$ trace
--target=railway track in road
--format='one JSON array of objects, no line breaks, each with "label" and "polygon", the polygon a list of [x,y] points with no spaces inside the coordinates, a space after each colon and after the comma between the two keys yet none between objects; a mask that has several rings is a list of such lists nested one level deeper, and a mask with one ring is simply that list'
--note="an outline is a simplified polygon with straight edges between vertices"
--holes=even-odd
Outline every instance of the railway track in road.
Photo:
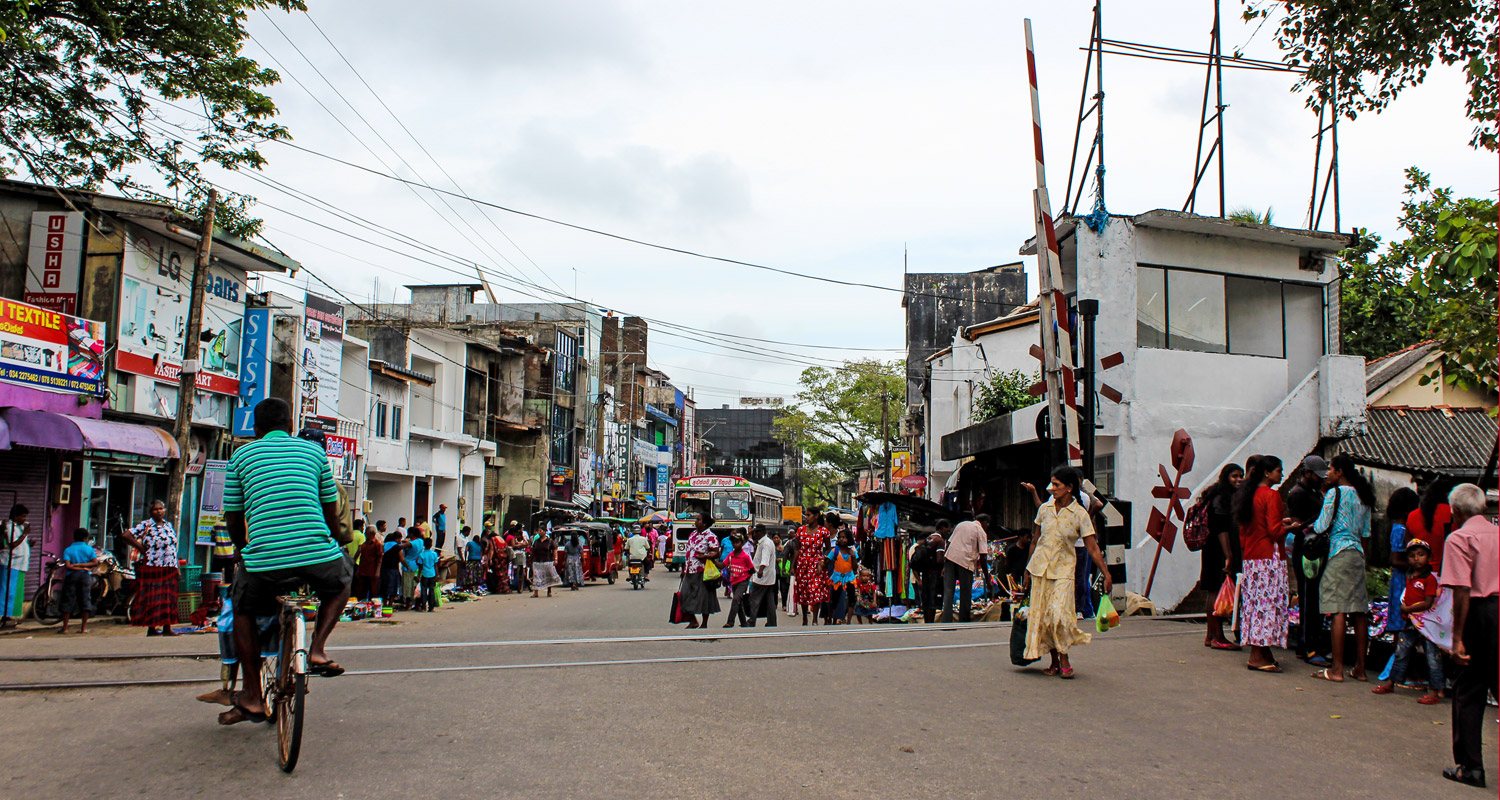
[{"label": "railway track in road", "polygon": [[[542,661],[476,665],[381,668],[347,671],[343,677],[361,677],[408,674],[508,670],[525,670],[787,659],[969,649],[1009,646],[1008,639],[1000,641],[926,644],[836,649],[802,650],[546,662]],[[807,636],[832,636],[964,631],[1011,627],[1009,623],[973,623],[952,625],[888,626],[812,631],[758,631],[754,633],[571,638],[565,639],[526,639],[491,641],[410,643],[347,646],[329,649],[341,652],[551,645],[555,646],[668,642],[757,640]],[[0,683],[0,691],[43,691],[183,685],[218,682],[218,676],[203,677]],[[0,657],[0,661],[30,661],[156,659],[218,659],[218,653],[119,654],[33,657],[23,656]],[[1112,635],[1098,640],[1101,644],[1114,640],[1193,635],[1201,632],[1191,628],[1186,630]]]}]

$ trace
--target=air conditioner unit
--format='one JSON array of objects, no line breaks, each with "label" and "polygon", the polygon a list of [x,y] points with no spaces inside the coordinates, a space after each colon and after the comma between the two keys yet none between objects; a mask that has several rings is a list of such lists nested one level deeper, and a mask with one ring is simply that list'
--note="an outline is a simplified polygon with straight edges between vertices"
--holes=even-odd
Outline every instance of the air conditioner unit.
[{"label": "air conditioner unit", "polygon": [[486,464],[491,467],[502,468],[506,466],[506,459],[501,456],[488,456],[486,459]]},{"label": "air conditioner unit", "polygon": [[361,506],[363,513],[368,514],[373,513],[373,502],[369,499],[364,499],[361,504]]}]

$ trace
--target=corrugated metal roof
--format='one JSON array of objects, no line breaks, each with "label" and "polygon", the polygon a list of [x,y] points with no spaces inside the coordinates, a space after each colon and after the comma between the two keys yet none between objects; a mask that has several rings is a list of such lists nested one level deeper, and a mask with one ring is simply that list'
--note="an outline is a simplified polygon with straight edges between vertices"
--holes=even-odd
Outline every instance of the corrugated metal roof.
[{"label": "corrugated metal roof", "polygon": [[1366,385],[1367,395],[1371,395],[1418,363],[1427,359],[1437,347],[1436,341],[1425,341],[1372,361],[1366,363]]},{"label": "corrugated metal roof", "polygon": [[1485,469],[1500,433],[1500,427],[1485,409],[1447,408],[1370,407],[1367,411],[1367,431],[1362,435],[1348,438],[1337,443],[1336,450],[1350,455],[1355,461],[1363,464],[1406,471],[1442,473],[1462,477],[1477,475]]}]

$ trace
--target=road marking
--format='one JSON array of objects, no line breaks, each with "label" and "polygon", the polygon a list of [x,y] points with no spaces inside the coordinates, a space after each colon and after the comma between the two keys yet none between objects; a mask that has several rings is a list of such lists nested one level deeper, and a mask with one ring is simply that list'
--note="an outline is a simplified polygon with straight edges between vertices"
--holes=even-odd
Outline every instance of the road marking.
[{"label": "road marking", "polygon": [[[402,674],[586,667],[779,659],[906,652],[930,650],[950,650],[1009,646],[1009,641],[971,643],[920,645],[880,648],[690,656],[559,662],[548,662],[440,667],[418,667],[347,671],[342,677],[372,676]],[[167,678],[128,680],[0,684],[0,691],[30,691],[200,684],[218,682],[215,678]],[[1097,640],[1104,642],[1117,640],[1192,635],[1198,635],[1198,630],[1115,635]]]}]

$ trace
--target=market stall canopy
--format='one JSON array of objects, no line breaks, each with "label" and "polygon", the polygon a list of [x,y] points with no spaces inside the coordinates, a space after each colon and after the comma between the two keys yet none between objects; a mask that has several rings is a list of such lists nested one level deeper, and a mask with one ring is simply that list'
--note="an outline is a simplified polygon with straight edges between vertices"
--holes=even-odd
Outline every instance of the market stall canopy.
[{"label": "market stall canopy", "polygon": [[861,503],[878,506],[887,503],[893,504],[900,513],[909,515],[914,514],[929,517],[949,519],[956,522],[966,519],[970,516],[960,511],[952,510],[922,497],[888,492],[872,491],[857,496],[855,499]]},{"label": "market stall canopy", "polygon": [[129,424],[12,407],[0,408],[0,421],[5,429],[0,439],[0,449],[9,449],[14,445],[69,451],[111,452],[165,459],[177,457],[179,453],[176,443],[164,430],[150,426]]}]

